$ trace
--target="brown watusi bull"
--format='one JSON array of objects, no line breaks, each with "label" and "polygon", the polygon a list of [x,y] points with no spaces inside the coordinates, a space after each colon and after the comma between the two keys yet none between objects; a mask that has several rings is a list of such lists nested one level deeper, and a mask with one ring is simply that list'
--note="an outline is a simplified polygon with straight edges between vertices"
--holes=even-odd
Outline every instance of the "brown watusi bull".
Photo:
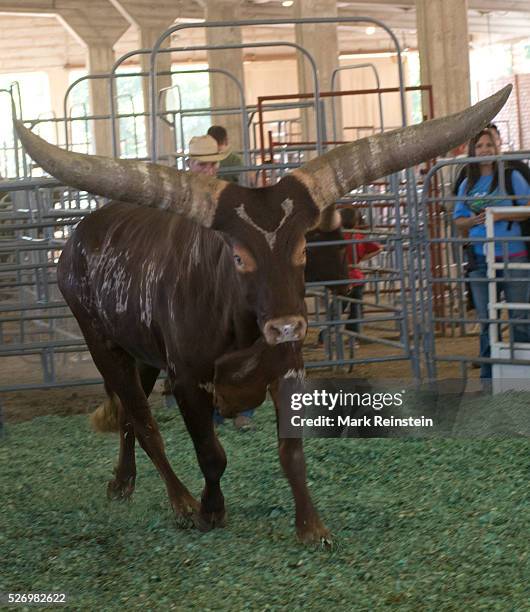
[{"label": "brown watusi bull", "polygon": [[[269,387],[277,412],[286,408],[278,403],[303,370],[301,347],[307,328],[304,294],[305,233],[318,225],[322,213],[349,190],[395,171],[441,154],[473,136],[491,120],[506,101],[510,90],[506,88],[476,106],[455,115],[340,146],[297,169],[274,186],[252,189],[154,164],[66,152],[43,141],[18,124],[19,135],[30,156],[48,172],[67,185],[116,200],[85,218],[72,234],[60,258],[57,282],[78,322],[109,394],[119,397],[120,452],[114,478],[107,487],[110,497],[126,498],[132,494],[135,482],[135,439],[149,455],[165,483],[176,518],[205,530],[225,524],[225,507],[219,482],[226,466],[226,456],[216,436],[212,421],[214,401],[225,414],[260,404]],[[159,431],[146,400],[161,369],[165,369],[194,446],[206,483],[199,503],[170,468]],[[313,506],[307,486],[302,440],[279,438],[279,460],[294,494],[297,535],[303,541],[329,541],[329,534]]]}]

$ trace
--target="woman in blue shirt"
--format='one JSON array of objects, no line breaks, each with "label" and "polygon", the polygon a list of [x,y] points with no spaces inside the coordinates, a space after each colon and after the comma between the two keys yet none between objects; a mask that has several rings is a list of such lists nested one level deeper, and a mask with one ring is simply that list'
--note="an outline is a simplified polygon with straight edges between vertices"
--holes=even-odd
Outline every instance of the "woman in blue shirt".
[{"label": "woman in blue shirt", "polygon": [[[475,196],[472,200],[458,201],[453,212],[455,223],[460,232],[472,238],[486,237],[485,218],[485,209],[489,206],[524,206],[529,205],[530,187],[519,171],[513,170],[510,175],[514,195],[522,197],[514,200],[492,200],[487,197],[500,194],[497,162],[486,161],[467,165],[467,177],[461,184],[458,190],[458,196]],[[487,278],[486,251],[486,243],[474,242],[471,247],[474,255],[473,269],[469,271],[470,286],[479,320],[488,319],[488,283],[483,281]],[[528,280],[510,281],[509,278],[528,279],[528,270],[497,271],[497,277],[502,276],[506,279],[502,284],[506,302],[528,303],[530,296],[530,284]],[[506,256],[509,262],[528,262],[526,244],[522,241],[501,240],[495,242],[495,259],[502,262]],[[502,238],[520,237],[522,233],[519,221],[530,217],[507,212],[505,216],[495,215],[494,236]],[[491,130],[485,129],[470,140],[468,153],[471,158],[499,154]],[[524,310],[509,310],[509,320],[522,320],[525,324],[513,325],[513,341],[518,342],[530,342],[530,327],[526,322],[528,318],[528,312]],[[480,357],[490,357],[490,349],[488,323],[481,323],[480,344]],[[491,379],[491,364],[481,364],[481,378]]]}]

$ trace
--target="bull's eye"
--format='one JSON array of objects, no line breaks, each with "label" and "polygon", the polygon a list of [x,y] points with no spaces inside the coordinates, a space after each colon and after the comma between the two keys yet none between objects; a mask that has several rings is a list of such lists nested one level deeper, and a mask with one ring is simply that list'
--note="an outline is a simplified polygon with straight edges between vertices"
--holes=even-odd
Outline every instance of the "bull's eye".
[{"label": "bull's eye", "polygon": [[306,243],[304,238],[298,244],[293,253],[292,258],[292,264],[295,266],[304,266],[306,263]]},{"label": "bull's eye", "polygon": [[254,258],[250,252],[244,247],[240,245],[234,245],[232,249],[232,255],[236,270],[241,273],[246,273],[255,271],[257,267],[256,262]]}]

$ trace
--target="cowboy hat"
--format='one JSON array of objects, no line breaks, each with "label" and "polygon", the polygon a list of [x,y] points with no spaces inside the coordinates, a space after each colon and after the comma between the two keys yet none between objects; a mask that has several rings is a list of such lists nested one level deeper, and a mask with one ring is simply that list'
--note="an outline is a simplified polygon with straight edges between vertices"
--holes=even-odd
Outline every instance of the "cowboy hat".
[{"label": "cowboy hat", "polygon": [[220,152],[218,149],[218,143],[212,136],[206,135],[202,136],[196,136],[192,138],[189,143],[189,158],[195,160],[205,162],[217,162],[227,158],[231,151],[227,150]]}]

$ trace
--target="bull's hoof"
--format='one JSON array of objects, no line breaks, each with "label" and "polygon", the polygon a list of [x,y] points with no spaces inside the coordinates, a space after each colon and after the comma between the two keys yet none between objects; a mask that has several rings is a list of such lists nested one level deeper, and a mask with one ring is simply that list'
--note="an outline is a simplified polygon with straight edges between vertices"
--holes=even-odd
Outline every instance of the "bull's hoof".
[{"label": "bull's hoof", "polygon": [[135,488],[135,477],[131,477],[125,480],[117,479],[109,481],[107,487],[107,497],[109,500],[122,501],[130,500]]},{"label": "bull's hoof", "polygon": [[196,517],[199,513],[200,509],[200,505],[192,496],[173,501],[171,503],[173,509],[175,522],[178,528],[184,529],[196,527]]},{"label": "bull's hoof", "polygon": [[306,545],[318,546],[322,548],[331,549],[333,545],[333,540],[330,532],[321,522],[313,524],[306,524],[300,527],[297,527],[297,537],[300,542]]},{"label": "bull's hoof", "polygon": [[200,511],[194,518],[196,528],[202,532],[207,532],[215,528],[222,528],[226,526],[226,513],[224,509],[216,512],[206,512]]}]

